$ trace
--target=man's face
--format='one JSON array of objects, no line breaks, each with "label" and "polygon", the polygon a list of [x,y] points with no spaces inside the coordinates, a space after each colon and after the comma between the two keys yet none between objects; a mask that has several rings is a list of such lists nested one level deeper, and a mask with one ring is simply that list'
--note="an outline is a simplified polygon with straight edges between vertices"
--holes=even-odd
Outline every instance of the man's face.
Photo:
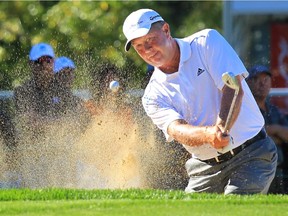
[{"label": "man's face", "polygon": [[134,39],[131,43],[134,48],[143,60],[150,64],[154,66],[159,67],[164,64],[167,60],[171,60],[169,58],[169,52],[170,44],[168,39],[172,36],[170,36],[169,26],[168,24],[164,24],[161,28],[157,26],[152,26],[148,34],[139,38]]},{"label": "man's face", "polygon": [[267,97],[271,88],[271,78],[269,74],[265,73],[260,73],[254,77],[247,80],[247,82],[255,98],[264,99]]},{"label": "man's face", "polygon": [[42,87],[46,87],[50,84],[53,79],[54,74],[53,70],[54,66],[54,60],[52,57],[48,56],[42,56],[35,61],[31,61],[31,66],[34,78],[36,82],[36,85]]}]

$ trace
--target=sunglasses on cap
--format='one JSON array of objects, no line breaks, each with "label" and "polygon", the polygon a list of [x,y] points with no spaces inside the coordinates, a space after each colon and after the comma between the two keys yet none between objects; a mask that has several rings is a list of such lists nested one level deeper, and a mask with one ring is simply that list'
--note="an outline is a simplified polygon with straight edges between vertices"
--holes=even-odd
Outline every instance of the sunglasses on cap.
[{"label": "sunglasses on cap", "polygon": [[36,64],[42,65],[44,62],[48,64],[53,62],[53,58],[49,56],[43,56],[39,58],[35,61],[33,62]]}]

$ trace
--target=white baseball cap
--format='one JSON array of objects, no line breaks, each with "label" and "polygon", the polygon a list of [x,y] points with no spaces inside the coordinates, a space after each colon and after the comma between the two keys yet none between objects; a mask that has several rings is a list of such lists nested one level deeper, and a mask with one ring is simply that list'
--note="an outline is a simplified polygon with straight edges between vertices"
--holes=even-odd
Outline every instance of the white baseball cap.
[{"label": "white baseball cap", "polygon": [[75,69],[75,65],[73,61],[69,58],[64,56],[57,58],[54,63],[54,73],[58,73],[60,71],[65,68],[68,68]]},{"label": "white baseball cap", "polygon": [[131,40],[141,37],[145,35],[149,32],[150,29],[152,24],[159,21],[164,21],[162,17],[155,11],[151,9],[139,9],[139,10],[132,12],[125,20],[123,26],[123,32],[127,39],[127,41],[125,45],[125,50],[127,51],[130,49],[131,45]]},{"label": "white baseball cap", "polygon": [[39,43],[35,45],[31,48],[29,55],[29,59],[33,61],[34,61],[43,56],[49,56],[53,58],[55,57],[55,55],[53,49],[49,44],[43,43]]}]

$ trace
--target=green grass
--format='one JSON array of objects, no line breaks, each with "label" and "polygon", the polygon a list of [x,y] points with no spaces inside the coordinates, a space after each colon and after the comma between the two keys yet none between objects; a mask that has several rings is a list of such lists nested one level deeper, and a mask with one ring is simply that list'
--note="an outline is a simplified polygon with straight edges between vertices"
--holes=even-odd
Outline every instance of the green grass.
[{"label": "green grass", "polygon": [[70,216],[103,215],[152,216],[170,216],[194,215],[192,216],[205,215],[221,216],[223,215],[242,216],[257,215],[266,216],[288,215],[288,195],[252,195],[248,196],[232,195],[228,196],[212,194],[187,194],[182,191],[144,190],[133,189],[129,190],[83,190],[61,189],[53,189],[31,190],[27,189],[7,190],[0,190],[0,215],[46,215],[68,215]]}]

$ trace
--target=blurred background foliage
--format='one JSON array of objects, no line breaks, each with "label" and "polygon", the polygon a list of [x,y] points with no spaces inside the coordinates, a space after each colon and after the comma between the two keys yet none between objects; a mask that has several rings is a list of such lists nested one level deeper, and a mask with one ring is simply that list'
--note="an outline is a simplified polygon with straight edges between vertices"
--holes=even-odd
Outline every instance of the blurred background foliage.
[{"label": "blurred background foliage", "polygon": [[142,79],[145,75],[147,66],[137,55],[133,49],[126,54],[124,50],[124,45],[126,40],[122,32],[122,24],[125,19],[131,12],[140,8],[152,8],[159,12],[162,16],[170,25],[173,36],[181,38],[189,35],[199,30],[206,28],[214,28],[221,32],[222,26],[222,1],[104,1],[5,1],[1,1],[0,7],[0,90],[10,90],[20,84],[31,75],[28,65],[28,56],[31,46],[37,43],[42,42],[50,43],[54,48],[57,56],[67,56],[74,60],[77,66],[76,75],[75,88],[85,88],[90,79],[91,72],[96,69],[98,63],[104,61],[108,61],[120,67],[128,73],[127,79],[132,87],[136,87],[140,85]]}]

